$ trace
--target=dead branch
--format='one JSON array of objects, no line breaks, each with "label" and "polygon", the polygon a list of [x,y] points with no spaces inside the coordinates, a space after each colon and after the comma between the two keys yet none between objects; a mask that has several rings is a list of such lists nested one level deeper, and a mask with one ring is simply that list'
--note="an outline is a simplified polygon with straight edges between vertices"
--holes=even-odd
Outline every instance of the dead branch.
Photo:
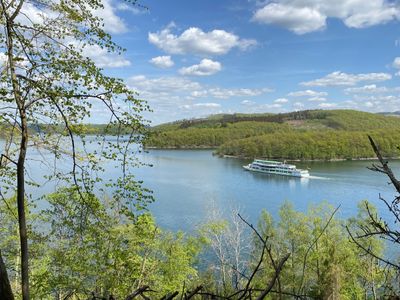
[{"label": "dead branch", "polygon": [[180,292],[176,291],[175,292],[168,294],[162,297],[160,300],[171,300],[176,297],[179,293]]},{"label": "dead branch", "polygon": [[366,253],[369,255],[370,255],[382,262],[399,270],[400,270],[400,266],[393,263],[377,255],[370,250],[372,249],[368,249],[357,241],[356,239],[351,233],[347,225],[346,228],[346,229],[352,241],[361,249]]},{"label": "dead branch", "polygon": [[375,171],[383,173],[387,175],[396,189],[399,194],[400,192],[400,181],[397,180],[391,169],[388,165],[388,161],[384,159],[378,147],[374,141],[371,136],[368,135],[369,140],[374,151],[381,165],[382,166],[377,166],[373,164],[373,167],[368,169]]},{"label": "dead branch", "polygon": [[190,299],[195,296],[195,295],[199,293],[199,291],[203,289],[203,286],[199,286],[197,287],[191,292],[185,294],[184,299],[186,300]]},{"label": "dead branch", "polygon": [[138,296],[143,294],[144,292],[149,291],[149,286],[145,285],[146,286],[143,286],[139,288],[131,294],[126,297],[125,300],[131,300]]},{"label": "dead branch", "polygon": [[276,282],[282,269],[284,264],[290,256],[290,253],[288,253],[282,258],[277,266],[277,268],[273,278],[271,280],[267,287],[261,294],[257,299],[257,300],[261,300],[265,298],[269,293],[272,289]]},{"label": "dead branch", "polygon": [[286,261],[289,257],[290,253],[286,254],[281,260],[278,265],[274,260],[271,247],[267,245],[268,236],[264,239],[254,226],[248,222],[238,213],[239,218],[252,229],[261,241],[263,245],[262,251],[260,259],[248,281],[245,288],[243,294],[238,299],[242,299],[246,297],[249,292],[251,297],[251,292],[250,285],[255,275],[258,271],[261,265],[264,256],[266,251],[270,259],[272,265],[274,269],[275,273],[273,278],[266,290],[263,291],[262,295],[265,294],[259,299],[263,299],[270,291],[276,282],[278,283],[278,291],[281,291],[281,288],[279,278],[280,273],[283,266]]}]

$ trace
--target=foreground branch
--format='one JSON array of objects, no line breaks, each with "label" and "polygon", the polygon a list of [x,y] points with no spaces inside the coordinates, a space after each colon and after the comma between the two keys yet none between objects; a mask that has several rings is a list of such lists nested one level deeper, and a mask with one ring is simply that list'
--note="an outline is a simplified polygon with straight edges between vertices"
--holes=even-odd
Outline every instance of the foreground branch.
[{"label": "foreground branch", "polygon": [[392,183],[396,189],[399,194],[400,192],[400,181],[396,179],[396,178],[392,171],[388,165],[388,161],[384,159],[378,147],[375,143],[371,136],[368,136],[369,140],[374,151],[381,165],[382,166],[377,166],[375,165],[374,164],[372,168],[369,168],[374,171],[381,172],[387,175]]}]

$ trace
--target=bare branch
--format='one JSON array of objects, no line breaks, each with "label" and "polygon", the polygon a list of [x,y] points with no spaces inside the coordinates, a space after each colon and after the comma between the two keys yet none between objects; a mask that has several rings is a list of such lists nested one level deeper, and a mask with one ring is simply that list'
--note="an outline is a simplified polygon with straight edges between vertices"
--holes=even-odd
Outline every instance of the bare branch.
[{"label": "bare branch", "polygon": [[0,167],[4,166],[3,165],[3,158],[4,158],[16,165],[18,165],[16,161],[12,160],[11,158],[4,154],[1,154],[0,159]]},{"label": "bare branch", "polygon": [[143,294],[144,292],[149,291],[149,286],[145,285],[145,286],[139,288],[131,294],[126,297],[125,300],[131,300],[138,296]]},{"label": "bare branch", "polygon": [[261,300],[265,298],[270,292],[278,279],[280,273],[285,263],[290,256],[290,253],[288,253],[282,258],[277,266],[274,276],[271,280],[268,286],[261,294],[257,299],[257,300]]},{"label": "bare branch", "polygon": [[388,165],[388,161],[383,158],[378,147],[374,141],[371,136],[368,135],[369,140],[374,151],[378,158],[380,163],[381,163],[381,167],[379,168],[375,168],[375,171],[379,171],[384,173],[388,176],[392,183],[395,187],[398,193],[400,193],[400,183],[397,179]]},{"label": "bare branch", "polygon": [[393,263],[379,256],[374,253],[369,249],[368,249],[358,242],[354,236],[351,233],[347,225],[346,228],[346,229],[352,240],[356,245],[368,254],[388,265],[400,270],[400,266]]},{"label": "bare branch", "polygon": [[180,292],[176,291],[175,292],[168,294],[162,297],[161,300],[171,300],[176,297],[179,293]]},{"label": "bare branch", "polygon": [[196,293],[197,295],[199,291],[203,289],[203,286],[199,286],[195,288],[192,292],[185,294],[184,299],[186,300],[190,299],[196,295]]},{"label": "bare branch", "polygon": [[261,235],[255,228],[253,225],[248,222],[238,213],[239,218],[249,226],[255,233],[261,241],[263,245],[261,256],[259,261],[257,265],[249,279],[244,290],[244,293],[238,298],[240,299],[244,298],[249,291],[251,293],[250,285],[255,275],[258,271],[261,265],[266,250],[272,264],[275,272],[274,277],[270,284],[267,288],[263,293],[267,293],[260,299],[262,299],[267,295],[274,285],[277,280],[278,286],[278,291],[281,291],[279,276],[283,265],[289,257],[291,253],[287,254],[277,265],[273,257],[271,247],[268,247],[267,243],[268,237],[264,239]]}]

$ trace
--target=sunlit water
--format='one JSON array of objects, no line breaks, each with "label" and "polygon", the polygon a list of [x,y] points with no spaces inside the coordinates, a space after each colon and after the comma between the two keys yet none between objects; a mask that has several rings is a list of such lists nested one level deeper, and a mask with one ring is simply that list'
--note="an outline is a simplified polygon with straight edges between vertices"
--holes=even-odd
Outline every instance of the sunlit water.
[{"label": "sunlit water", "polygon": [[[153,168],[142,168],[136,171],[138,177],[143,179],[147,186],[154,191],[156,202],[150,207],[161,225],[174,230],[190,230],[207,218],[210,210],[216,208],[226,213],[234,208],[238,208],[248,217],[251,222],[256,222],[261,210],[266,209],[276,217],[280,207],[285,200],[291,201],[296,209],[304,211],[311,205],[326,201],[335,206],[341,206],[337,216],[344,218],[355,216],[357,212],[357,204],[362,200],[367,199],[379,208],[384,216],[386,212],[382,203],[378,200],[379,194],[389,200],[393,198],[395,194],[393,188],[387,183],[388,179],[382,175],[371,171],[366,168],[373,163],[370,161],[316,162],[296,163],[298,168],[310,168],[311,178],[296,178],[245,171],[242,166],[250,161],[230,158],[221,158],[212,155],[212,151],[206,150],[153,150],[142,157],[146,162],[153,164]],[[393,161],[391,165],[395,171],[400,169],[400,161]]]},{"label": "sunlit water", "polygon": [[[167,229],[191,231],[206,220],[213,208],[227,214],[232,210],[239,208],[242,213],[250,222],[255,223],[262,209],[266,209],[276,217],[280,207],[285,200],[291,201],[297,210],[306,211],[309,206],[325,200],[335,207],[340,205],[339,217],[345,218],[357,215],[357,203],[366,198],[375,205],[384,217],[388,217],[387,211],[378,199],[380,195],[389,200],[393,199],[395,194],[392,186],[388,185],[388,180],[384,175],[373,172],[366,168],[373,163],[370,161],[316,162],[296,163],[298,168],[310,168],[311,178],[296,178],[248,172],[241,167],[251,161],[213,156],[211,150],[151,150],[147,153],[140,154],[139,159],[153,167],[145,166],[134,170],[137,180],[144,180],[144,186],[154,191],[155,202],[150,205],[150,210],[154,214],[159,225]],[[28,188],[35,197],[55,190],[55,182],[44,183],[43,176],[52,171],[48,164],[53,162],[46,154],[31,150],[29,156],[33,161],[27,171],[30,177],[43,185],[39,188]],[[110,167],[106,171],[104,178],[117,178],[121,170]],[[393,161],[391,165],[395,172],[400,173],[400,161]],[[69,163],[58,162],[61,168],[67,168]],[[4,144],[0,143],[2,149]]]}]

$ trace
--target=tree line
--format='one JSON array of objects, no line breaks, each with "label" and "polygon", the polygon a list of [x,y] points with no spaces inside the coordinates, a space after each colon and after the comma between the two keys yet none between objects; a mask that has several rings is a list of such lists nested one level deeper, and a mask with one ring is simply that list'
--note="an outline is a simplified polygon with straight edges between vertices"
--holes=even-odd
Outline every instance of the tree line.
[{"label": "tree line", "polygon": [[[257,136],[228,142],[217,148],[216,153],[220,155],[230,155],[249,158],[262,157],[281,159],[306,160],[323,160],[371,158],[375,157],[374,151],[371,147],[367,138],[367,133],[354,131],[327,131],[317,132],[313,131],[297,132],[282,132]],[[383,155],[387,157],[399,157],[399,150],[400,130],[377,130],[369,132],[380,145]]]},{"label": "tree line", "polygon": [[[398,289],[395,278],[396,272],[387,270],[375,257],[365,255],[361,249],[350,240],[345,226],[350,227],[355,235],[360,232],[359,227],[370,227],[366,207],[370,208],[370,212],[377,213],[368,202],[360,202],[358,215],[345,221],[336,217],[337,209],[325,203],[310,207],[307,212],[296,211],[291,203],[286,202],[281,207],[278,219],[274,219],[266,210],[262,211],[253,232],[237,210],[232,210],[231,217],[225,218],[211,209],[208,221],[202,225],[191,235],[181,232],[171,233],[159,228],[148,211],[137,215],[123,214],[110,205],[112,201],[87,195],[82,199],[75,188],[64,188],[46,196],[47,209],[35,212],[31,207],[28,211],[29,233],[31,244],[30,272],[31,276],[31,295],[33,299],[84,299],[93,295],[99,299],[123,299],[136,290],[145,286],[150,287],[144,294],[152,299],[170,295],[178,291],[181,295],[201,285],[200,294],[227,297],[241,294],[257,266],[257,271],[250,282],[254,294],[260,293],[275,275],[274,265],[283,257],[288,257],[271,292],[272,299],[295,297],[314,299],[360,299],[365,297],[374,299],[389,295]],[[15,221],[16,208],[12,197],[0,205],[2,224],[0,231],[0,246],[12,289],[16,298],[21,296],[19,265],[18,227]],[[380,238],[372,237],[363,245],[378,255],[383,255],[386,246]],[[261,251],[268,251],[268,255],[261,256]],[[87,208],[86,212],[82,215],[82,207]]]},{"label": "tree line", "polygon": [[335,110],[329,111],[313,110],[282,114],[250,115],[241,114],[227,115],[220,115],[204,119],[178,122],[157,126],[150,131],[150,136],[145,142],[145,147],[166,148],[214,148],[217,154],[252,158],[259,157],[297,159],[319,159],[323,160],[369,158],[374,155],[366,137],[369,133],[378,138],[385,156],[398,157],[395,140],[399,137],[400,118],[348,110]]}]

